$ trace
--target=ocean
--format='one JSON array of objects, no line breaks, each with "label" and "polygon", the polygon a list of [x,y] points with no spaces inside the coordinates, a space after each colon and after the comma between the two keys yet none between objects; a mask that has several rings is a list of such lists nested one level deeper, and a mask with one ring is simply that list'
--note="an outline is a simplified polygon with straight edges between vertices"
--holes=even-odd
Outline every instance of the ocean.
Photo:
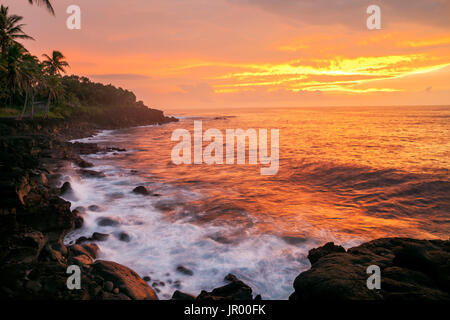
[{"label": "ocean", "polygon": [[[116,261],[151,279],[148,283],[157,289],[159,299],[169,299],[176,289],[195,295],[222,285],[227,274],[232,273],[252,287],[254,294],[261,294],[263,299],[286,299],[293,291],[292,283],[299,273],[309,268],[308,250],[331,241],[348,248],[369,240],[382,237],[407,237],[429,239],[448,239],[450,232],[450,107],[319,107],[315,108],[293,108],[205,110],[178,111],[175,115],[181,119],[178,123],[101,132],[96,136],[78,140],[127,149],[84,156],[85,160],[95,164],[93,170],[105,172],[106,177],[86,179],[78,177],[75,167],[67,168],[63,181],[71,181],[77,200],[72,202],[72,209],[82,206],[87,208],[83,227],[68,234],[65,241],[68,245],[81,236],[90,236],[94,231],[111,234],[107,241],[99,243],[102,259]],[[194,121],[202,120],[203,130],[214,128],[221,130],[259,128],[279,129],[279,170],[277,174],[266,176],[260,174],[261,165],[249,164],[242,165],[174,164],[171,158],[171,150],[177,143],[170,140],[174,130],[182,128],[192,132]],[[131,192],[136,186],[146,186],[155,196],[143,196]],[[101,226],[97,223],[106,216],[116,221],[113,226]],[[120,240],[122,234],[128,235],[128,242]]]}]

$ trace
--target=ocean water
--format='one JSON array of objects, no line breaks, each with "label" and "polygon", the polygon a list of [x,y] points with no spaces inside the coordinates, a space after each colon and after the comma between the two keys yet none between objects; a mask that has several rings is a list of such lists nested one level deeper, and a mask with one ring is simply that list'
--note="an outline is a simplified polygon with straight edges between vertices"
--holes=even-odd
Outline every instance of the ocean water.
[{"label": "ocean water", "polygon": [[[77,176],[74,168],[68,168],[66,173],[75,190],[77,200],[72,202],[72,207],[98,205],[100,210],[87,210],[84,227],[67,235],[65,243],[73,243],[79,236],[90,236],[94,231],[111,234],[107,241],[98,243],[101,249],[101,259],[111,260],[129,266],[142,276],[149,276],[161,299],[169,299],[176,289],[196,295],[224,284],[223,277],[232,272],[253,288],[254,294],[261,294],[264,299],[287,299],[292,292],[295,277],[310,266],[306,257],[309,249],[330,241],[349,247],[380,237],[450,238],[450,107],[414,107],[342,108],[318,108],[196,111],[178,112],[179,123],[100,132],[97,136],[79,140],[123,148],[127,152],[111,152],[84,156],[86,160],[95,163],[93,170],[104,171],[106,178],[84,179]],[[260,176],[261,165],[174,165],[171,160],[171,150],[177,143],[169,139],[174,129],[183,128],[193,132],[193,120],[203,120],[203,131],[213,127],[220,130],[258,128],[279,129],[280,168],[276,176]],[[159,196],[142,196],[131,193],[134,187],[144,185]],[[108,216],[118,221],[117,226],[98,226],[98,219]],[[189,269],[194,273],[190,276],[177,271],[178,265]],[[119,241],[120,232],[127,232],[130,242]]]}]

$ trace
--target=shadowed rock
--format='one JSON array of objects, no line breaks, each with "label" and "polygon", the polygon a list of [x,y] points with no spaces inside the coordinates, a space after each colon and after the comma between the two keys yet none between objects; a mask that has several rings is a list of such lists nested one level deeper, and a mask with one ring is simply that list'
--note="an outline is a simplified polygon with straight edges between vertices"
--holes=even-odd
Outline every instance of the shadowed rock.
[{"label": "shadowed rock", "polygon": [[151,194],[150,193],[146,187],[142,186],[137,186],[139,187],[134,188],[132,192],[138,194],[146,196]]},{"label": "shadowed rock", "polygon": [[171,300],[185,300],[183,301],[190,300],[195,300],[195,297],[191,295],[184,293],[180,291],[176,290],[173,294]]},{"label": "shadowed rock", "polygon": [[225,277],[224,281],[230,281],[230,283],[222,287],[214,289],[210,292],[202,291],[196,300],[252,300],[252,289],[247,285],[243,282],[239,280],[236,276],[230,274]]},{"label": "shadowed rock", "polygon": [[[295,292],[290,296],[290,300],[298,300],[302,301],[313,300],[420,300],[427,299],[446,300],[450,299],[450,241],[436,240],[418,240],[403,238],[385,238],[372,241],[350,249],[346,252],[333,244],[327,244],[320,248],[311,250],[309,257],[312,265],[311,269],[300,274],[294,281]],[[366,283],[369,276],[366,269],[372,265],[379,266],[381,271],[381,290],[369,290]]]},{"label": "shadowed rock", "polygon": [[331,253],[334,253],[345,252],[345,249],[341,246],[335,246],[333,242],[329,242],[323,246],[318,248],[311,249],[308,254],[308,258],[312,264],[316,263],[320,258],[327,255]]},{"label": "shadowed rock", "polygon": [[178,272],[188,276],[192,276],[193,275],[193,271],[181,265],[179,265],[178,267],[177,265],[176,271],[178,271]]},{"label": "shadowed rock", "polygon": [[79,169],[81,170],[77,170],[77,173],[81,176],[87,178],[103,178],[107,176],[102,172],[91,170],[83,169]]},{"label": "shadowed rock", "polygon": [[96,220],[98,225],[101,226],[107,226],[116,227],[120,225],[120,221],[117,220],[113,218],[105,217],[101,217]]},{"label": "shadowed rock", "polygon": [[126,267],[116,263],[108,261],[98,260],[92,266],[94,271],[107,281],[111,281],[119,290],[131,298],[137,300],[156,300],[158,299],[152,288],[132,270]]}]

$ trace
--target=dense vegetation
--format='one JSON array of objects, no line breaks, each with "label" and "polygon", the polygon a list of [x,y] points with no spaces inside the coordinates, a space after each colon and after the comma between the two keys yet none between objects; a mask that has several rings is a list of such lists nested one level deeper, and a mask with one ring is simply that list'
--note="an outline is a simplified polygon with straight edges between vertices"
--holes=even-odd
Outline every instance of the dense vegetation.
[{"label": "dense vegetation", "polygon": [[[132,108],[138,113],[148,110],[141,101],[137,102],[136,97],[132,92],[109,85],[94,83],[85,77],[71,76],[63,76],[69,66],[63,54],[57,50],[48,55],[43,53],[41,60],[29,52],[20,41],[33,38],[23,32],[22,17],[10,13],[9,8],[2,5],[0,9],[0,116],[13,116],[19,119],[26,117],[44,117],[63,118],[75,116],[102,114],[113,108]],[[54,13],[50,1],[40,0],[28,0],[28,2],[46,6],[49,11]]]}]

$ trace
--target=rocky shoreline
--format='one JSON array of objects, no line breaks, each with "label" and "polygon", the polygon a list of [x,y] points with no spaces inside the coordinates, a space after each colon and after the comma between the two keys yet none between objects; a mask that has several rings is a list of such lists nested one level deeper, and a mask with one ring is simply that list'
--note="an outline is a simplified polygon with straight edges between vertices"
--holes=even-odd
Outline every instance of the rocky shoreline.
[{"label": "rocky shoreline", "polygon": [[[83,225],[82,211],[70,209],[70,203],[60,198],[61,194],[70,192],[70,183],[59,187],[62,170],[70,163],[77,165],[81,174],[89,175],[99,174],[89,170],[90,164],[79,156],[102,151],[96,144],[72,143],[66,141],[91,135],[102,129],[113,129],[139,125],[160,124],[177,120],[165,117],[161,113],[155,113],[148,117],[129,117],[109,122],[80,119],[69,121],[60,120],[30,121],[0,120],[0,183],[2,190],[0,217],[0,298],[4,299],[121,300],[158,300],[156,291],[143,279],[131,269],[111,261],[96,260],[99,249],[95,241],[102,241],[100,233],[71,246],[64,246],[63,237],[70,231]],[[311,269],[302,273],[295,279],[291,301],[321,300],[359,300],[450,299],[450,241],[438,240],[419,240],[396,238],[375,240],[347,250],[331,243],[310,251],[308,257],[312,265]],[[227,284],[210,292],[202,291],[197,298],[177,290],[173,295],[172,300],[260,300],[262,296],[253,297],[252,289],[230,273],[224,280]],[[369,290],[366,285],[367,274],[366,270],[369,265],[377,265],[381,268],[382,286],[380,290]],[[68,290],[66,283],[68,275],[66,271],[69,265],[81,266],[81,290]]]}]

